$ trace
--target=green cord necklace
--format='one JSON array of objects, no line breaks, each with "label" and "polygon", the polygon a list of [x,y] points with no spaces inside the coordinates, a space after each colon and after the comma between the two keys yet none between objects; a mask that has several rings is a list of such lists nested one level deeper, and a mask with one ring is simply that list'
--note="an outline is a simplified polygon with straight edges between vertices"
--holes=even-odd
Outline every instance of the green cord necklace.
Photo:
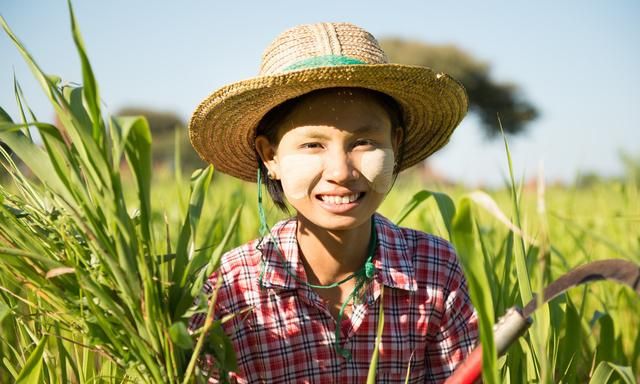
[{"label": "green cord necklace", "polygon": [[[364,264],[361,268],[345,278],[337,282],[326,285],[318,285],[309,283],[301,279],[286,267],[286,260],[284,256],[281,252],[277,241],[273,236],[267,224],[266,217],[262,202],[262,172],[258,169],[257,176],[258,198],[258,211],[260,223],[259,231],[261,238],[257,247],[259,251],[264,237],[269,237],[274,243],[276,252],[279,256],[282,262],[286,273],[300,283],[311,288],[322,289],[328,289],[336,287],[354,278],[357,279],[354,289],[350,294],[341,307],[336,321],[335,338],[335,346],[336,350],[339,354],[347,359],[351,359],[351,353],[340,346],[341,325],[346,305],[351,301],[355,302],[365,284],[372,279],[376,272],[376,269],[372,261],[377,247],[377,237],[374,219],[371,219],[371,237],[368,249],[368,255]],[[259,278],[261,285],[265,269],[264,258],[261,264],[261,270]]]}]

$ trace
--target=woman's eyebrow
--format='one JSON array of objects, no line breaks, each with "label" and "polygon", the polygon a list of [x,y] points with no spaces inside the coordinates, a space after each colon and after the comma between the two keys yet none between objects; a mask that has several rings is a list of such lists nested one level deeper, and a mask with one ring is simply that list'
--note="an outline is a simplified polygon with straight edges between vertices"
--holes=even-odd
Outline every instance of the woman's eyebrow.
[{"label": "woman's eyebrow", "polygon": [[330,135],[318,129],[310,128],[312,127],[307,127],[302,131],[298,131],[296,135],[298,137],[316,139],[326,139],[330,137]]}]

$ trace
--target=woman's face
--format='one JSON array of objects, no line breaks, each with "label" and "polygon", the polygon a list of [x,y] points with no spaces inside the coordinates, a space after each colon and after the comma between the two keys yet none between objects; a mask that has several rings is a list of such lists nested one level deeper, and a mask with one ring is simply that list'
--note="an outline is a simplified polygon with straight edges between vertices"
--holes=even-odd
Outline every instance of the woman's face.
[{"label": "woman's face", "polygon": [[388,112],[369,91],[358,89],[331,89],[304,97],[278,125],[278,143],[274,146],[263,135],[256,138],[256,148],[271,173],[281,181],[286,198],[302,218],[315,225],[330,230],[343,230],[357,227],[367,222],[381,203],[393,183],[394,151],[401,140],[401,133],[393,134]]}]

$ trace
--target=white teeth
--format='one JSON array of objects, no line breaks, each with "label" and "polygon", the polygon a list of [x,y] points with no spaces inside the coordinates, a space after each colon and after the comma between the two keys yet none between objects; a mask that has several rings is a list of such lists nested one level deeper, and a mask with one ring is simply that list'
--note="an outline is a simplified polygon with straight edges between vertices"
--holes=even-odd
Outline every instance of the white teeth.
[{"label": "white teeth", "polygon": [[336,205],[341,204],[347,204],[353,202],[357,200],[359,196],[359,194],[354,194],[344,196],[324,195],[320,196],[322,200],[327,203]]}]

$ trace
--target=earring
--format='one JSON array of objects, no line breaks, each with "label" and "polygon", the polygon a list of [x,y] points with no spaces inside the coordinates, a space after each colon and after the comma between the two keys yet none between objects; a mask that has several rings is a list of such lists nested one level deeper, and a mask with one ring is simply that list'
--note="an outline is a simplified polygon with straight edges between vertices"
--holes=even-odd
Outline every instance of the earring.
[{"label": "earring", "polygon": [[268,179],[273,180],[275,179],[275,175],[272,171],[268,171],[267,175]]}]

